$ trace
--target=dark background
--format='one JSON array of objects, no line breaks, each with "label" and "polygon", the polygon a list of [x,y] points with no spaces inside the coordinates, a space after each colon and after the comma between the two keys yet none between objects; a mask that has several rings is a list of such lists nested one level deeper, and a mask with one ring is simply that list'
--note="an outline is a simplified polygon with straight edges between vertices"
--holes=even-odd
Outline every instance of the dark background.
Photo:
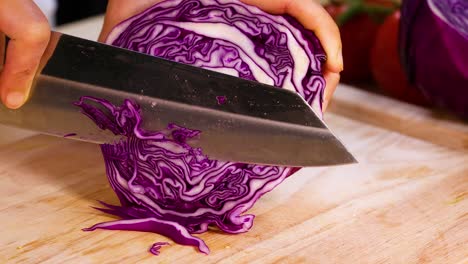
[{"label": "dark background", "polygon": [[[104,13],[106,9],[107,1],[108,0],[58,0],[58,8],[56,16],[56,24],[59,25],[71,22],[92,16]],[[130,1],[139,1],[137,0],[127,0]]]}]

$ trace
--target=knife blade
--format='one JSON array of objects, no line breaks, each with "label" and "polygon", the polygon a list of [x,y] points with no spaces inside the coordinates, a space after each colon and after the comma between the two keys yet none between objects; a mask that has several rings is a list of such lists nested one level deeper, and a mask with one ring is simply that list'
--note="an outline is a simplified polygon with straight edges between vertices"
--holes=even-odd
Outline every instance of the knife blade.
[{"label": "knife blade", "polygon": [[[56,136],[73,135],[68,138],[96,143],[106,143],[118,141],[120,137],[99,128],[74,105],[83,96],[91,96],[107,100],[119,106],[125,99],[130,99],[140,105],[142,112],[144,129],[153,131],[164,130],[169,123],[201,131],[201,135],[196,141],[190,142],[192,146],[202,148],[204,154],[213,159],[269,165],[281,165],[301,167],[345,164],[357,162],[354,158],[304,100],[295,92],[167,60],[52,31],[52,36],[47,50],[41,62],[41,69],[34,83],[30,97],[24,106],[17,110],[10,110],[0,105],[0,123]],[[227,101],[221,104],[217,100],[220,95]]]}]

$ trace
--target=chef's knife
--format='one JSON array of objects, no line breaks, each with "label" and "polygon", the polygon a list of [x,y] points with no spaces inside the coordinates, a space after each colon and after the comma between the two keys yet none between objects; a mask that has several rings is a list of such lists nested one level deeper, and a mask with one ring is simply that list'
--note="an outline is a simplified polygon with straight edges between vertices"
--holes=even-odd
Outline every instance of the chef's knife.
[{"label": "chef's knife", "polygon": [[[201,131],[201,137],[190,143],[195,147],[201,147],[204,153],[213,159],[271,165],[306,166],[336,165],[356,162],[353,157],[314,112],[301,96],[294,92],[255,82],[191,66],[170,61],[52,31],[52,37],[30,97],[25,105],[17,110],[9,110],[0,105],[0,123],[57,136],[72,135],[68,138],[97,143],[112,143],[120,138],[108,131],[103,131],[86,116],[73,103],[78,101],[81,96],[91,96],[105,99],[117,105],[121,104],[125,98],[131,99],[141,106],[144,121],[143,128],[154,131],[166,129],[169,123]],[[219,102],[221,97],[226,102]]]}]

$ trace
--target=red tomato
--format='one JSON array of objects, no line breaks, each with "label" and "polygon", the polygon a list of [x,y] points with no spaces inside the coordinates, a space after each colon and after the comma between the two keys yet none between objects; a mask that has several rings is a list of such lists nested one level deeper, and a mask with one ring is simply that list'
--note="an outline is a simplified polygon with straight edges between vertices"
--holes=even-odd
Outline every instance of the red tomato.
[{"label": "red tomato", "polygon": [[416,87],[410,85],[400,63],[398,51],[398,39],[400,15],[400,11],[396,11],[392,15],[388,16],[377,32],[376,38],[371,53],[371,58],[370,63],[373,76],[379,87],[386,93],[395,98],[411,103],[422,105],[429,105],[429,102]]},{"label": "red tomato", "polygon": [[[370,50],[374,42],[375,37],[379,27],[379,24],[366,14],[358,14],[342,25],[340,27],[340,33],[342,42],[344,70],[341,74],[341,81],[348,83],[355,83],[364,82],[372,80],[372,75],[369,64],[370,54]],[[325,7],[331,16],[336,20],[338,16],[347,10],[348,6],[344,5],[336,6],[334,5],[330,5]]]}]

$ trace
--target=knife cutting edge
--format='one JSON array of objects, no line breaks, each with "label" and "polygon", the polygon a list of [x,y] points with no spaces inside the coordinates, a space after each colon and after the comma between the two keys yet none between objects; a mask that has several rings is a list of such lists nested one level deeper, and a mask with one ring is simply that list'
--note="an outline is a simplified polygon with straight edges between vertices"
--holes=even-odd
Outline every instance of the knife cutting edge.
[{"label": "knife cutting edge", "polygon": [[[167,60],[67,35],[57,32],[52,32],[51,42],[41,63],[41,70],[34,83],[30,97],[24,106],[17,110],[10,110],[0,105],[0,123],[61,137],[69,134],[68,138],[96,143],[113,143],[121,137],[100,129],[73,104],[83,96],[90,96],[107,100],[116,105],[120,105],[124,99],[130,99],[140,105],[143,118],[143,129],[154,131],[164,130],[169,123],[201,131],[201,137],[190,144],[194,147],[200,147],[206,155],[213,159],[271,165],[282,165],[299,167],[337,165],[357,162],[354,158],[300,95],[291,91]],[[226,100],[221,105],[218,100],[221,95]]]}]

